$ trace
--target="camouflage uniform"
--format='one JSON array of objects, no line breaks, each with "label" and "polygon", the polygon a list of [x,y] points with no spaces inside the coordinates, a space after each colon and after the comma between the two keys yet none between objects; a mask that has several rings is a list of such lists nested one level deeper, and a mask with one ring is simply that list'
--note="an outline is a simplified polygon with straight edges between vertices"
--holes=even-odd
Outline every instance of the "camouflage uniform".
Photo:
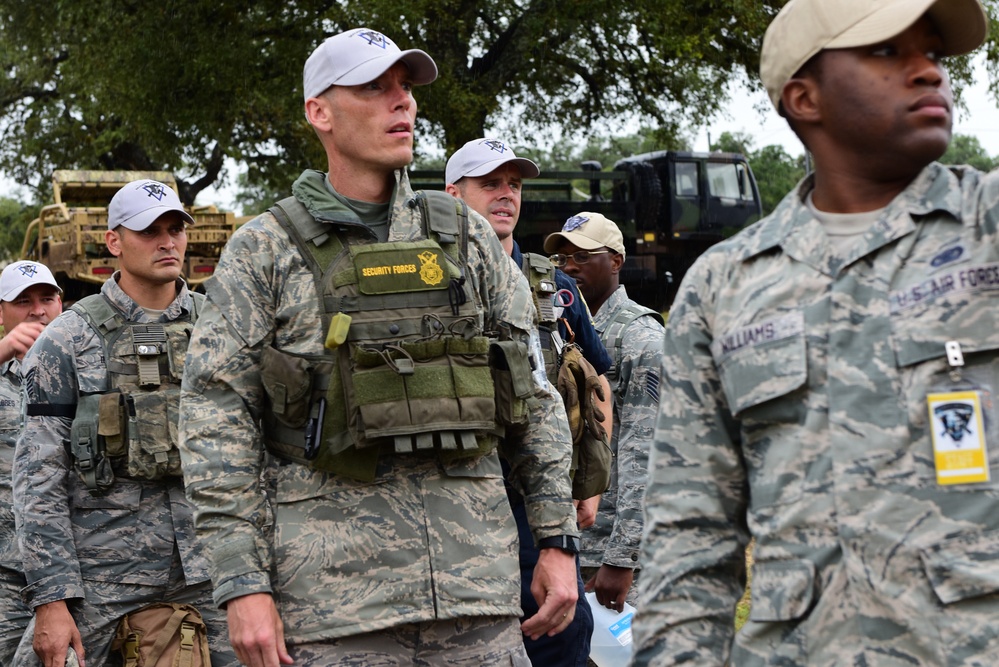
[{"label": "camouflage uniform", "polygon": [[[208,303],[197,324],[187,358],[182,397],[182,456],[189,497],[197,505],[197,529],[209,548],[217,604],[251,593],[274,593],[289,647],[428,621],[477,617],[520,616],[516,529],[506,497],[497,452],[442,465],[434,455],[382,455],[374,483],[364,483],[288,461],[267,460],[258,425],[264,405],[259,367],[261,352],[267,345],[295,354],[321,354],[325,337],[314,280],[299,251],[273,216],[265,212],[239,229],[225,248],[215,277],[207,285]],[[568,481],[570,442],[562,404],[545,388],[529,429],[506,450],[525,495],[535,538],[577,534]],[[523,338],[534,324],[526,280],[506,256],[485,220],[471,213],[467,273],[489,330],[506,321]],[[389,212],[389,242],[422,239],[419,211],[404,204],[413,195],[405,172],[399,170]],[[307,170],[292,190],[315,214],[334,209],[341,222],[354,214],[329,193],[324,174]],[[355,218],[339,224],[354,245],[374,242],[373,233]],[[274,501],[269,503],[260,478],[273,480]]]},{"label": "camouflage uniform", "polygon": [[[687,275],[669,319],[663,369],[665,381],[650,462],[634,665],[678,663],[757,665],[999,665],[999,441],[990,440],[990,483],[941,486],[936,481],[926,393],[952,386],[944,349],[946,341],[959,341],[965,362],[962,378],[999,389],[999,177],[932,163],[882,211],[879,219],[841,258],[833,254],[823,230],[802,202],[813,184],[806,179],[769,217],[708,251]],[[733,610],[743,590],[744,547],[755,536],[750,619],[733,640]],[[986,399],[988,423],[997,417],[990,400]]]},{"label": "camouflage uniform", "polygon": [[[642,498],[645,488],[649,452],[659,394],[660,368],[664,328],[653,316],[641,316],[631,322],[619,335],[619,347],[608,340],[609,327],[619,313],[630,306],[638,305],[628,297],[625,286],[619,286],[608,298],[594,316],[594,324],[615,363],[607,374],[613,394],[614,427],[610,443],[614,456],[610,486],[602,496],[594,525],[584,531],[580,559],[589,577],[603,564],[637,570],[642,527]],[[633,602],[634,586],[627,599]]]},{"label": "camouflage uniform", "polygon": [[25,585],[25,579],[20,567],[20,560],[16,542],[11,481],[11,471],[14,454],[14,446],[22,423],[22,399],[18,370],[20,363],[16,358],[0,365],[0,666],[10,665],[19,642],[33,614],[21,600],[20,591]]},{"label": "camouflage uniform", "polygon": [[[207,563],[194,534],[192,511],[179,478],[151,481],[118,477],[109,491],[100,496],[86,489],[67,451],[71,418],[51,416],[28,416],[25,429],[17,443],[14,465],[14,491],[18,525],[18,537],[28,583],[24,597],[30,608],[65,599],[83,638],[87,667],[98,667],[106,663],[118,620],[125,614],[152,602],[186,602],[199,608],[208,625],[214,665],[238,664],[228,642],[227,627],[221,612],[212,605]],[[100,338],[78,312],[66,311],[44,330],[23,360],[22,375],[28,403],[55,406],[76,404],[78,394],[106,391],[109,378]],[[150,321],[145,312],[111,278],[100,291],[130,321]],[[190,311],[192,297],[182,282],[177,297],[165,311],[160,321],[171,321]],[[17,655],[18,665],[34,660],[28,636]]]}]

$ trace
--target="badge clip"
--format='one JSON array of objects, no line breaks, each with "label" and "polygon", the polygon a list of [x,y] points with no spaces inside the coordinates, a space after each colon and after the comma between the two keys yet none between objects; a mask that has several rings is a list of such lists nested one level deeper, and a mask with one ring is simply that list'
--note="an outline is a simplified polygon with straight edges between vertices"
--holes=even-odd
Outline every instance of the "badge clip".
[{"label": "badge clip", "polygon": [[951,369],[950,376],[952,381],[957,382],[961,379],[961,369],[964,365],[963,355],[959,342],[955,341],[949,341],[945,343],[945,350],[948,363]]}]

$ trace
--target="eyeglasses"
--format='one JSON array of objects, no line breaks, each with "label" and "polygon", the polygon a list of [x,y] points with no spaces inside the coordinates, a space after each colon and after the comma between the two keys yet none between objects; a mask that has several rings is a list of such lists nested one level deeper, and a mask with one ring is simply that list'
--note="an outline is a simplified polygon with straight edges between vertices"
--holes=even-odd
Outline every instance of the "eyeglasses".
[{"label": "eyeglasses", "polygon": [[590,259],[591,255],[602,254],[612,252],[606,249],[604,250],[589,251],[583,250],[575,252],[569,255],[563,254],[554,254],[549,256],[550,261],[558,268],[562,268],[566,266],[570,257],[575,264],[579,265],[587,263]]}]

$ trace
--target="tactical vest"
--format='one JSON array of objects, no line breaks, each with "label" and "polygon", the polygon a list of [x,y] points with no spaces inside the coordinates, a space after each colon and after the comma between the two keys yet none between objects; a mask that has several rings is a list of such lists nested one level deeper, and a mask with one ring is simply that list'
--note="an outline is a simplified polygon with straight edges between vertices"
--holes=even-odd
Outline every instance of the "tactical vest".
[{"label": "tactical vest", "polygon": [[78,470],[88,488],[106,490],[116,477],[151,480],[182,476],[178,447],[179,400],[184,360],[198,308],[205,296],[192,293],[192,311],[190,315],[170,322],[130,322],[102,295],[87,296],[70,307],[83,317],[100,338],[107,370],[107,390],[103,392],[79,395],[71,431],[70,450]]},{"label": "tactical vest", "polygon": [[553,386],[556,384],[563,342],[558,329],[558,319],[553,301],[558,289],[555,277],[555,267],[547,257],[534,253],[523,253],[521,268],[530,286],[534,303],[539,319],[539,335],[546,374]]},{"label": "tactical vest", "polygon": [[617,395],[620,378],[618,364],[622,354],[623,334],[630,325],[640,317],[651,316],[661,324],[665,324],[662,315],[655,311],[635,303],[631,303],[618,311],[608,324],[602,336],[602,340],[612,359],[612,365],[605,375],[608,380],[613,397]]},{"label": "tactical vest", "polygon": [[479,455],[495,447],[496,407],[490,362],[491,346],[483,331],[483,316],[475,298],[473,280],[467,278],[467,206],[443,192],[425,192],[416,195],[406,204],[421,211],[424,238],[417,241],[351,244],[347,235],[329,224],[316,221],[304,206],[291,196],[269,210],[289,235],[312,272],[321,304],[323,329],[327,335],[324,355],[295,355],[267,346],[261,357],[262,382],[268,399],[262,422],[265,444],[270,452],[282,458],[362,480],[373,480],[379,456],[385,452],[431,454],[446,460]]}]

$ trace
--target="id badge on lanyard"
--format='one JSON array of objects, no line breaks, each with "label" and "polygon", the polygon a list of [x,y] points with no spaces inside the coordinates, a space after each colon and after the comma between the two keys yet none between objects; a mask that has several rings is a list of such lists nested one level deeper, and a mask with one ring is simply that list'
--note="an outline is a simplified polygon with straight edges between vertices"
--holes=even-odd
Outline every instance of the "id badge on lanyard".
[{"label": "id badge on lanyard", "polygon": [[950,372],[948,382],[930,388],[927,398],[929,425],[933,448],[937,483],[941,485],[972,484],[990,481],[988,449],[992,429],[993,393],[990,386],[963,377],[964,358],[959,343],[951,341],[945,345]]}]

